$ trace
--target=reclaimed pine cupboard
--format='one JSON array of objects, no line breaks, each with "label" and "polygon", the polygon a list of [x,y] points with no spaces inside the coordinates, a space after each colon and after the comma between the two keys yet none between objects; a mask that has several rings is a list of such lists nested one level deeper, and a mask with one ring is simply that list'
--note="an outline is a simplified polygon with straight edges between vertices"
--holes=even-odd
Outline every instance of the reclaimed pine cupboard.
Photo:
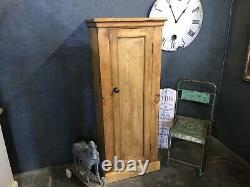
[{"label": "reclaimed pine cupboard", "polygon": [[[131,159],[136,160],[150,160],[146,173],[160,169],[160,162],[158,159],[158,120],[160,81],[161,57],[161,37],[162,27],[165,20],[160,18],[94,18],[86,21],[89,31],[90,44],[94,86],[96,111],[96,120],[98,144],[98,148],[101,156],[101,160],[108,160],[113,161],[115,155],[118,159],[126,161]],[[130,172],[126,171],[122,172],[109,171],[104,173],[108,182],[112,182],[131,177],[137,176],[139,172]]]}]

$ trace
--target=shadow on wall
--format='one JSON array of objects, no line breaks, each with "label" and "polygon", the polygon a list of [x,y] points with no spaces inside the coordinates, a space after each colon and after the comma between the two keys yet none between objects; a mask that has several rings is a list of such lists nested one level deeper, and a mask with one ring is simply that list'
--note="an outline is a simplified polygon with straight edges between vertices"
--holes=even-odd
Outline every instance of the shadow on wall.
[{"label": "shadow on wall", "polygon": [[[74,142],[84,139],[87,141],[94,138],[95,130],[94,125],[95,121],[94,110],[94,102],[92,86],[91,67],[89,53],[89,47],[82,44],[86,44],[79,40],[79,36],[81,37],[88,34],[83,22],[59,47],[56,51],[51,54],[46,60],[20,87],[10,102],[5,104],[11,116],[6,116],[3,130],[7,136],[5,137],[8,143],[8,151],[12,167],[14,173],[47,166],[52,164],[59,164],[72,161],[71,147]],[[13,124],[21,124],[18,126],[10,126]],[[11,119],[10,123],[7,119]]]}]

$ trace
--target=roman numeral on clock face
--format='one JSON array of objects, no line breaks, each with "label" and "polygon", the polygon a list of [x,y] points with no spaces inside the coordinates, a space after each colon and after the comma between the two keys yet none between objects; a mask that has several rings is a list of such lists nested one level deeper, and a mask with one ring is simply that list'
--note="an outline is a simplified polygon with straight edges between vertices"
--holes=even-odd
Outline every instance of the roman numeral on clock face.
[{"label": "roman numeral on clock face", "polygon": [[195,31],[194,33],[191,29],[190,31],[189,29],[188,34],[189,35],[192,37],[195,35]]},{"label": "roman numeral on clock face", "polygon": [[166,42],[166,40],[163,36],[162,41],[162,45],[164,46]]},{"label": "roman numeral on clock face", "polygon": [[157,2],[156,4],[154,4],[155,11],[156,10],[162,12],[162,10],[159,6]]},{"label": "roman numeral on clock face", "polygon": [[173,48],[174,50],[175,46],[175,41],[173,39],[171,43],[171,48]]},{"label": "roman numeral on clock face", "polygon": [[157,8],[154,9],[161,12],[162,12],[162,10]]},{"label": "roman numeral on clock face", "polygon": [[199,24],[199,20],[194,20],[193,19],[192,24]]},{"label": "roman numeral on clock face", "polygon": [[194,9],[193,8],[192,13],[198,12],[200,8],[198,7]]},{"label": "roman numeral on clock face", "polygon": [[184,48],[186,43],[185,42],[183,38],[182,39],[183,44],[182,42],[182,48]]},{"label": "roman numeral on clock face", "polygon": [[158,11],[162,12],[162,8],[160,6],[158,0],[154,5],[154,9]]}]

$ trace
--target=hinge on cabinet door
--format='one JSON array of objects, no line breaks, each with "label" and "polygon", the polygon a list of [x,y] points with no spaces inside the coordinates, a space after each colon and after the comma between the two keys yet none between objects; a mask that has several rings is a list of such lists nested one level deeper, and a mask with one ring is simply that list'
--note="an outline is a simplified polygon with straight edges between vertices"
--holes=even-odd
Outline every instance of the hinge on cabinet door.
[{"label": "hinge on cabinet door", "polygon": [[160,100],[160,94],[156,94],[155,97],[155,103],[158,104]]},{"label": "hinge on cabinet door", "polygon": [[108,32],[108,37],[109,47],[110,45],[111,37],[111,33],[109,29]]},{"label": "hinge on cabinet door", "polygon": [[153,56],[154,45],[152,42],[152,54]]}]

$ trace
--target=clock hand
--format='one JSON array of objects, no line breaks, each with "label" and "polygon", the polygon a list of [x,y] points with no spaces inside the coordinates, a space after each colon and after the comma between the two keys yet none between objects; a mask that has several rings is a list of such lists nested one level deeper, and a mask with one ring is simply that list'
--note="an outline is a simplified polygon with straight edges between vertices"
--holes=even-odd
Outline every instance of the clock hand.
[{"label": "clock hand", "polygon": [[178,22],[181,17],[185,12],[187,8],[183,10],[181,14],[176,21],[176,24]]},{"label": "clock hand", "polygon": [[189,5],[190,0],[187,2],[187,7],[183,10],[181,14],[176,21],[176,24],[185,12]]},{"label": "clock hand", "polygon": [[170,0],[166,0],[169,5],[169,7],[174,18],[176,24],[177,22],[177,21],[175,17],[174,13],[172,9],[172,7],[170,3]]},{"label": "clock hand", "polygon": [[178,20],[176,20],[174,13],[172,9],[172,7],[173,6],[169,5],[170,8],[175,21],[176,24]]}]

